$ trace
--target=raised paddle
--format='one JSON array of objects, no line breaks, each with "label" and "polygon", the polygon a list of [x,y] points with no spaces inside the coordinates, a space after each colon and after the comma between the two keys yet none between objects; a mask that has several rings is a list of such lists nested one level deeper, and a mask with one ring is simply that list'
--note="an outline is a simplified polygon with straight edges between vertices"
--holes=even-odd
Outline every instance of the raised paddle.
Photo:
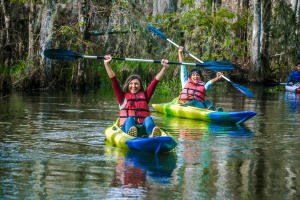
[{"label": "raised paddle", "polygon": [[[249,90],[243,86],[240,85],[233,82],[228,78],[223,75],[222,74],[222,78],[223,78],[227,81],[231,83],[233,87],[234,87],[238,90],[245,95],[249,97],[254,97],[253,93]],[[178,48],[180,47],[179,45],[174,42],[170,39],[165,36],[162,32],[155,28],[151,26],[147,26],[147,29],[152,32],[156,35],[163,39],[167,40],[169,42]],[[189,55],[190,56],[197,60],[198,62],[203,63],[200,59],[193,55],[191,53],[184,49],[183,51]],[[217,71],[221,71],[218,69],[214,70]],[[215,62],[217,62],[216,60]]]},{"label": "raised paddle", "polygon": [[[58,49],[48,49],[44,51],[44,56],[51,59],[71,60],[75,60],[79,58],[98,59],[104,59],[104,56],[95,56],[78,54],[68,50]],[[214,70],[226,71],[230,71],[234,69],[234,67],[232,63],[221,61],[212,61],[203,63],[193,63],[177,62],[169,61],[168,64],[184,65],[188,65],[199,66],[205,69]],[[133,61],[144,62],[161,63],[161,60],[140,59],[132,58],[128,58],[112,57],[112,59],[118,60]]]}]

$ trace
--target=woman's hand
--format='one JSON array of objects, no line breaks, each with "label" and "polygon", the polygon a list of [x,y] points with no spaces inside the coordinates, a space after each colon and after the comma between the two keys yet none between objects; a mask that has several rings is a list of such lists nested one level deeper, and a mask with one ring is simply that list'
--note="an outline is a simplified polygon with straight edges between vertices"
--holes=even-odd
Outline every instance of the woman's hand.
[{"label": "woman's hand", "polygon": [[110,55],[105,55],[104,58],[104,62],[105,64],[109,63],[112,59],[112,56]]},{"label": "woman's hand", "polygon": [[223,74],[222,72],[218,72],[217,71],[216,76],[215,78],[210,81],[213,83],[214,83],[222,78]]},{"label": "woman's hand", "polygon": [[167,69],[168,65],[168,60],[163,59],[162,58],[161,63],[163,66],[164,67],[166,67]]},{"label": "woman's hand", "polygon": [[180,46],[178,52],[181,53],[183,52],[184,48],[185,47]]},{"label": "woman's hand", "polygon": [[156,75],[156,78],[159,82],[161,80],[165,73],[168,67],[168,60],[162,59],[161,62],[161,64],[163,67],[160,72]]},{"label": "woman's hand", "polygon": [[289,85],[293,85],[293,82],[289,82]]},{"label": "woman's hand", "polygon": [[179,61],[180,62],[184,62],[183,57],[183,53],[184,47],[180,46],[178,51]]},{"label": "woman's hand", "polygon": [[223,74],[222,72],[217,72],[216,75],[217,78],[220,79],[222,78]]},{"label": "woman's hand", "polygon": [[104,65],[106,70],[109,77],[109,78],[113,78],[115,75],[113,71],[110,66],[109,62],[112,60],[112,56],[110,55],[105,55],[104,58]]}]

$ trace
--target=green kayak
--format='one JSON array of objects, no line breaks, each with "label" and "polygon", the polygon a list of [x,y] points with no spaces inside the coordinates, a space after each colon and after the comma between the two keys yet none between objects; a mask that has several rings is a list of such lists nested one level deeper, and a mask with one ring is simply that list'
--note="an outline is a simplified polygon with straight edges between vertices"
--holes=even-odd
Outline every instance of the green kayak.
[{"label": "green kayak", "polygon": [[218,112],[200,108],[189,106],[182,105],[177,103],[177,98],[172,101],[173,102],[161,104],[152,104],[153,107],[157,112],[172,116],[191,119],[200,120],[209,122],[226,123],[240,124],[251,118],[256,115],[256,112],[249,111],[233,112]]}]

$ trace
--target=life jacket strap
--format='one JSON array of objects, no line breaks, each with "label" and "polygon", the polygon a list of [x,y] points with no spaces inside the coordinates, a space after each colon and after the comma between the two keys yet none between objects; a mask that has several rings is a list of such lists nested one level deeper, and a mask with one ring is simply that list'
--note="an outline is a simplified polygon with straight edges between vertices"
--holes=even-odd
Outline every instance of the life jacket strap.
[{"label": "life jacket strap", "polygon": [[132,99],[127,99],[127,101],[147,101],[147,99],[141,98],[136,98]]},{"label": "life jacket strap", "polygon": [[[204,101],[204,99],[200,96],[196,94],[193,92],[193,101],[195,96],[201,99],[201,101],[205,102]],[[190,94],[182,92],[179,94],[184,94],[188,96]],[[203,94],[203,93],[202,92],[202,94]]]}]

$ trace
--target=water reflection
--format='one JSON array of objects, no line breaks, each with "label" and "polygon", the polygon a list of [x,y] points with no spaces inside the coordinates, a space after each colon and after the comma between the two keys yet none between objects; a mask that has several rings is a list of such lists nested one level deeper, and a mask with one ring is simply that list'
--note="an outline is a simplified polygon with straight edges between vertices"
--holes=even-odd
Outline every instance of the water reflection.
[{"label": "water reflection", "polygon": [[292,113],[294,113],[299,112],[300,114],[300,94],[298,93],[289,92],[285,92],[285,101],[287,102],[288,110]]},{"label": "water reflection", "polygon": [[153,113],[157,125],[168,130],[179,143],[173,154],[162,155],[157,160],[152,156],[121,150],[106,145],[104,131],[107,126],[114,122],[118,115],[118,107],[114,94],[108,95],[102,92],[82,95],[65,93],[53,94],[46,93],[25,95],[14,93],[0,103],[0,199],[231,199],[299,199],[300,151],[299,96],[287,96],[283,93],[266,91],[261,87],[254,91],[256,99],[250,99],[226,90],[221,94],[210,93],[215,96],[215,102],[229,111],[244,110],[252,110],[258,113],[256,117],[246,122],[247,127],[243,126],[222,126],[188,119],[160,117]]},{"label": "water reflection", "polygon": [[107,193],[107,197],[115,199],[127,197],[134,198],[140,198],[146,196],[147,191],[152,182],[160,184],[167,184],[171,183],[173,170],[176,168],[176,156],[175,152],[170,152],[162,154],[154,155],[152,154],[134,151],[126,151],[122,149],[115,148],[106,146],[105,149],[105,158],[116,160],[117,163],[115,168],[114,177],[111,184],[111,190]]},{"label": "water reflection", "polygon": [[[224,189],[235,191],[236,184],[232,180],[232,176],[236,174],[231,172],[233,168],[232,164],[241,159],[239,169],[242,170],[250,164],[248,160],[243,159],[249,152],[251,150],[252,140],[255,134],[246,127],[240,126],[226,126],[188,119],[159,117],[163,116],[158,113],[153,113],[160,122],[160,126],[165,127],[173,134],[177,136],[178,140],[177,155],[177,167],[174,174],[174,184],[180,185],[182,190],[183,199],[232,199],[230,198],[226,198],[227,192],[225,194]],[[247,172],[240,175],[245,183],[248,177]],[[246,187],[244,192],[248,192]],[[231,198],[235,199],[239,198]]]}]

